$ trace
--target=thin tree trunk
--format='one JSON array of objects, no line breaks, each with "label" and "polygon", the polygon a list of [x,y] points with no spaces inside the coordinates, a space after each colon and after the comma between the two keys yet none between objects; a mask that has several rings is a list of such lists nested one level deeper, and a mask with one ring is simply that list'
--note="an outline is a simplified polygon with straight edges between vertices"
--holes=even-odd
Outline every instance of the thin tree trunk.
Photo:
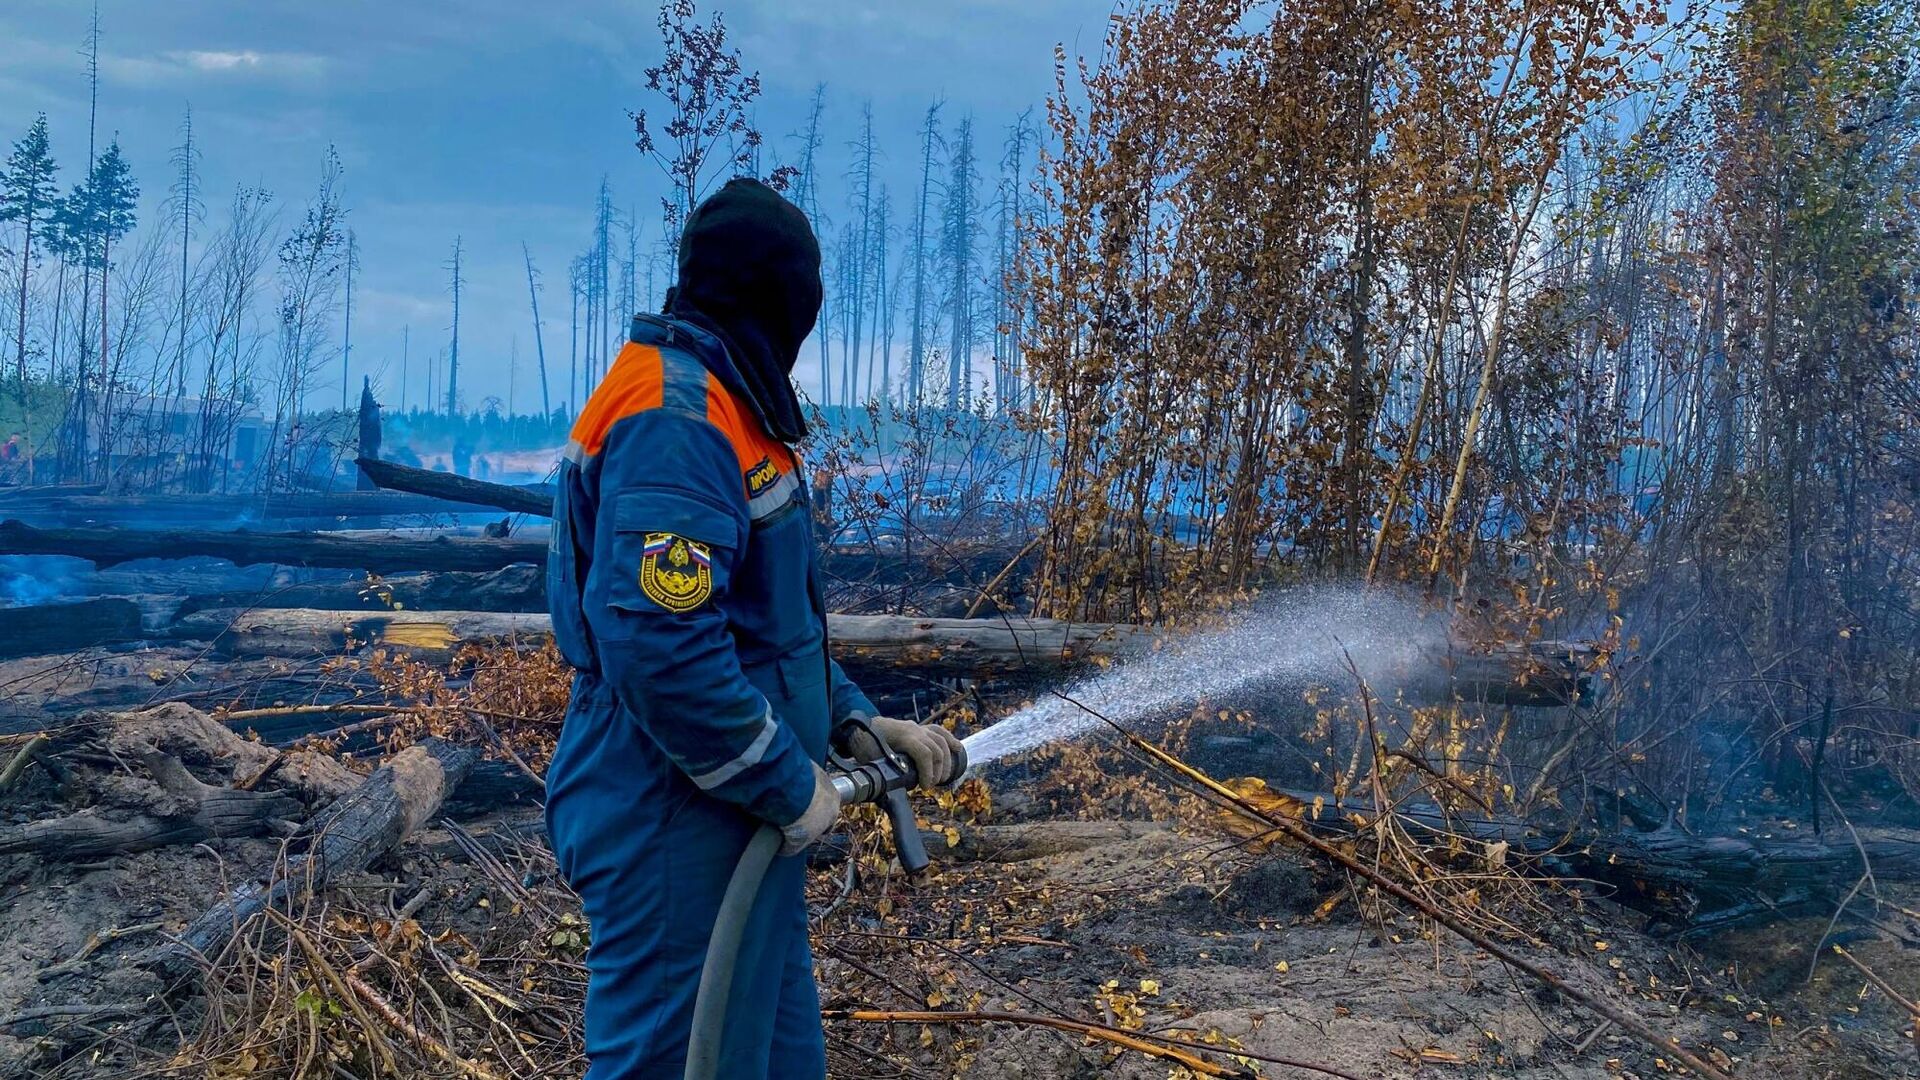
[{"label": "thin tree trunk", "polygon": [[[1502,267],[1496,303],[1486,341],[1484,356],[1474,397],[1469,409],[1451,482],[1435,537],[1427,572],[1427,588],[1430,594],[1437,581],[1447,542],[1464,488],[1475,441],[1496,373],[1513,279],[1522,248],[1544,195],[1547,179],[1559,157],[1557,148],[1544,149],[1531,183],[1532,190],[1526,211],[1519,217]],[[1590,10],[1576,50],[1567,62],[1567,97],[1572,97],[1571,74],[1581,67],[1591,46],[1596,19]],[[1569,107],[1565,98],[1551,106],[1547,122],[1559,122]],[[1556,129],[1555,138],[1564,133]]]},{"label": "thin tree trunk", "polygon": [[533,325],[537,354],[543,416],[551,418],[552,410],[549,394],[547,370],[544,354],[544,346],[533,267],[527,246],[523,240],[523,254],[526,264],[533,318]]}]

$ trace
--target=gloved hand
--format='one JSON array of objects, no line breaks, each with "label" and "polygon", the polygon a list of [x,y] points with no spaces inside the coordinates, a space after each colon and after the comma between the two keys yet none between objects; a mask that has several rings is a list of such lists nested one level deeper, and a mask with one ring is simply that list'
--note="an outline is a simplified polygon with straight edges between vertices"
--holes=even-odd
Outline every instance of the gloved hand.
[{"label": "gloved hand", "polygon": [[828,774],[819,764],[814,764],[814,789],[810,802],[800,818],[782,828],[783,842],[779,850],[781,856],[795,855],[805,850],[829,831],[837,819],[841,808],[841,802]]},{"label": "gloved hand", "polygon": [[[894,751],[912,761],[922,788],[930,789],[946,785],[956,779],[954,767],[961,744],[953,734],[937,724],[921,724],[883,716],[871,718],[867,723]],[[876,760],[882,755],[880,749],[866,731],[854,727],[847,739],[848,748],[860,762]]]}]

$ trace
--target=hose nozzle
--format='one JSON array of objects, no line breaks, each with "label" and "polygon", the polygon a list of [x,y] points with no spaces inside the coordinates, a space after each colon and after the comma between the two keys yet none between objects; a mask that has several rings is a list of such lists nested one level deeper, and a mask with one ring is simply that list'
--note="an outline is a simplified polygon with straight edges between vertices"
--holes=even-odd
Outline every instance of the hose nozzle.
[{"label": "hose nozzle", "polygon": [[[895,753],[880,735],[869,727],[867,731],[881,748],[881,755],[873,761],[855,762],[833,755],[832,762],[840,771],[832,780],[843,806],[871,802],[882,804],[893,833],[897,852],[904,869],[913,874],[923,872],[930,862],[906,793],[920,781],[912,761]],[[963,748],[957,753],[949,783],[955,782],[966,773],[967,762]]]}]

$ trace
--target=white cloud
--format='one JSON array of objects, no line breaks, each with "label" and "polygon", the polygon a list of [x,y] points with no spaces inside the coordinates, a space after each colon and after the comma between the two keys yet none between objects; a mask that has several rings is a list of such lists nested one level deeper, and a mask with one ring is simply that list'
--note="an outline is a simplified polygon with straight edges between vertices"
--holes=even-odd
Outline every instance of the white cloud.
[{"label": "white cloud", "polygon": [[326,69],[326,58],[317,55],[285,52],[264,52],[244,50],[171,50],[148,56],[101,55],[102,68],[107,77],[134,84],[149,84],[205,77],[249,77],[295,79],[317,76]]},{"label": "white cloud", "polygon": [[260,52],[252,50],[189,50],[164,53],[169,60],[197,71],[212,73],[237,72],[284,75],[317,75],[326,65],[325,58],[316,55],[284,52]]},{"label": "white cloud", "polygon": [[262,63],[262,56],[257,52],[249,50],[240,52],[224,51],[177,51],[166,54],[168,58],[202,71],[226,71],[238,68],[259,68]]}]

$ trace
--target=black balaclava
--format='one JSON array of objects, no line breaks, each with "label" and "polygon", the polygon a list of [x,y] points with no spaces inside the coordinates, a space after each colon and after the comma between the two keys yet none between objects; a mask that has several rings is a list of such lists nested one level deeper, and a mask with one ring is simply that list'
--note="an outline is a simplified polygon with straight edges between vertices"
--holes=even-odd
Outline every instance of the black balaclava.
[{"label": "black balaclava", "polygon": [[678,252],[678,281],[667,297],[665,313],[717,334],[725,343],[772,436],[792,444],[806,435],[807,427],[789,376],[803,343],[815,324],[823,297],[820,248],[804,213],[761,181],[737,177],[694,209],[685,223]]}]

